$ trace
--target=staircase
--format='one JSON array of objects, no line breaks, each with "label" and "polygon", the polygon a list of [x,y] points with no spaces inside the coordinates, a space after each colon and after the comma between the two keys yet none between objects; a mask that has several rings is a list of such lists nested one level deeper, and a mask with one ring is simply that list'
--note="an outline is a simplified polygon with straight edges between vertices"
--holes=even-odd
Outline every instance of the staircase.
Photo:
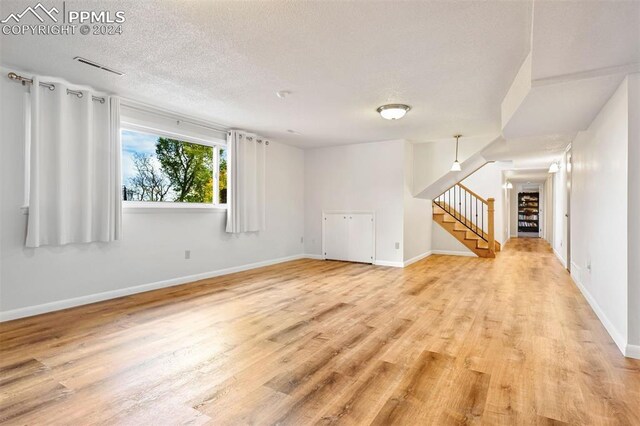
[{"label": "staircase", "polygon": [[433,199],[433,220],[435,221],[479,257],[488,258],[495,258],[495,253],[501,250],[500,242],[495,241],[494,228],[494,198],[484,199],[460,183],[457,183]]}]

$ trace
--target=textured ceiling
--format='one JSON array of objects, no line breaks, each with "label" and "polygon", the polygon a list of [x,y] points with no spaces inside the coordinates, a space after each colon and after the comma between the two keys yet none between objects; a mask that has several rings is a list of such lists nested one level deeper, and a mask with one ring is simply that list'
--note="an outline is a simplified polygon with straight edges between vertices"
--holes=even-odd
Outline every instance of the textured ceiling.
[{"label": "textured ceiling", "polygon": [[595,71],[640,62],[640,0],[594,1],[572,0],[570,1],[536,1],[533,22],[532,52],[533,56],[532,79],[535,80],[558,76]]},{"label": "textured ceiling", "polygon": [[[530,1],[436,2],[302,2],[121,1],[83,2],[66,0],[67,9],[124,9],[127,18],[122,36],[0,36],[0,61],[3,65],[46,75],[52,75],[227,125],[250,129],[275,139],[304,146],[396,139],[426,140],[447,137],[457,132],[469,135],[500,133],[500,103],[530,47],[532,5]],[[388,102],[409,103],[413,108],[405,118],[394,123],[380,118],[374,108]],[[125,77],[117,77],[72,61],[74,56],[83,56],[127,73]],[[2,17],[33,2],[2,0],[0,10]],[[279,89],[293,92],[284,100],[275,96]],[[46,5],[60,5],[61,1],[42,1]],[[300,134],[287,134],[287,128]]]},{"label": "textured ceiling", "polygon": [[503,144],[499,144],[491,145],[482,152],[485,158],[496,161],[507,161],[511,163],[509,169],[514,170],[547,170],[551,163],[560,159],[575,136],[575,134],[556,134],[549,135],[509,139]]}]

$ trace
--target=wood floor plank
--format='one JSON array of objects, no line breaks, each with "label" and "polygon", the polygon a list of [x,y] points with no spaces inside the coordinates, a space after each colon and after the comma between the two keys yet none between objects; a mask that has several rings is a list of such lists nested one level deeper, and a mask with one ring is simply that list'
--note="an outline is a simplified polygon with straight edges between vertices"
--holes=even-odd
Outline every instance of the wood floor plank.
[{"label": "wood floor plank", "polygon": [[640,361],[624,358],[549,247],[539,239],[518,239],[508,242],[495,259],[434,255],[404,268],[304,259],[0,324],[0,424],[215,424],[395,424],[420,425],[477,424],[505,425],[589,424],[640,425]]}]

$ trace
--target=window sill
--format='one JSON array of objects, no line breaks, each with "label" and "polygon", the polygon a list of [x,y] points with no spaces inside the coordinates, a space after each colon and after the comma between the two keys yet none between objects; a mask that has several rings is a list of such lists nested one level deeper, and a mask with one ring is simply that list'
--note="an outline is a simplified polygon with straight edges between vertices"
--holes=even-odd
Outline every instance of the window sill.
[{"label": "window sill", "polygon": [[227,205],[220,205],[201,203],[184,203],[162,202],[147,202],[123,201],[123,213],[156,213],[179,212],[217,212],[222,213],[227,211]]},{"label": "window sill", "polygon": [[[219,205],[195,203],[190,203],[148,202],[135,202],[123,201],[122,213],[156,213],[179,212],[203,212],[212,213],[216,212],[223,213],[227,211],[227,205]],[[29,206],[21,206],[20,209],[21,213],[25,215],[29,214]]]}]

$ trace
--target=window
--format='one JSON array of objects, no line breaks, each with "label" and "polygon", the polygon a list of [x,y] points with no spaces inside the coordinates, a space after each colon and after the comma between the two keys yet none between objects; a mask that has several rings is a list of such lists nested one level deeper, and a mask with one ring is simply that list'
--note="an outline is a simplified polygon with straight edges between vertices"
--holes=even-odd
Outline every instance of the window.
[{"label": "window", "polygon": [[178,139],[174,137],[128,129],[122,129],[122,162],[123,200],[132,202],[209,204],[214,205],[226,204],[227,198],[227,156],[226,149],[220,145],[200,143]]}]

